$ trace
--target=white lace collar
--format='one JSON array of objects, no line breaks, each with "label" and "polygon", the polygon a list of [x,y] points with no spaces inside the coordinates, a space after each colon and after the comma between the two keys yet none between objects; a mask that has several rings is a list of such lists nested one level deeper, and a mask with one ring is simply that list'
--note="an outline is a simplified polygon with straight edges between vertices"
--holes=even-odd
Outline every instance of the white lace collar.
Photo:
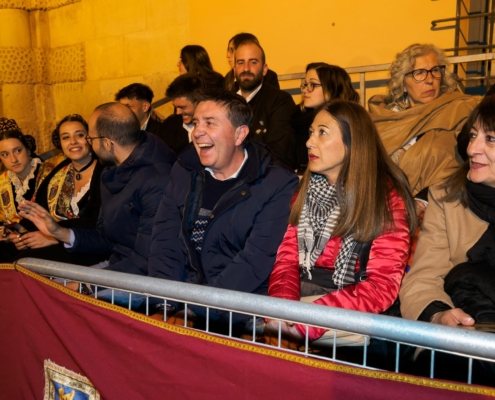
[{"label": "white lace collar", "polygon": [[81,189],[76,195],[72,197],[71,201],[71,205],[72,211],[75,216],[78,216],[80,211],[78,205],[78,203],[82,198],[88,191],[90,189],[91,179],[90,179],[87,184],[84,185]]},{"label": "white lace collar", "polygon": [[23,181],[14,173],[12,171],[8,171],[8,177],[14,186],[15,194],[15,201],[19,204],[23,203],[26,199],[25,200],[24,195],[29,189],[29,183],[31,179],[35,178],[35,172],[39,164],[41,164],[41,160],[38,158],[33,158],[30,163],[31,163],[31,170],[28,176]]}]

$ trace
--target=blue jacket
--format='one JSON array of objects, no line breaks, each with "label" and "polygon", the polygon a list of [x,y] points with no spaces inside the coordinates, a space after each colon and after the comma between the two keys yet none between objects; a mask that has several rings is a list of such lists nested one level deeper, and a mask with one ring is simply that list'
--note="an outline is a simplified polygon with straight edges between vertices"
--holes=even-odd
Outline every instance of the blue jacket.
[{"label": "blue jacket", "polygon": [[[245,179],[237,182],[236,186],[223,195],[214,208],[205,233],[200,254],[195,250],[190,238],[192,229],[200,207],[206,170],[201,166],[195,148],[188,149],[180,156],[171,173],[171,180],[163,197],[155,219],[149,262],[149,274],[154,277],[201,284],[221,288],[261,294],[267,294],[268,279],[273,267],[277,251],[287,227],[291,200],[299,179],[295,174],[274,163],[270,152],[262,145],[247,143],[248,159],[243,168],[249,169]],[[204,315],[200,307],[193,307],[195,313]],[[218,320],[218,315],[210,311],[210,317]]]},{"label": "blue jacket", "polygon": [[151,235],[154,218],[165,188],[169,181],[172,166],[176,159],[175,155],[161,139],[152,134],[143,132],[143,137],[138,145],[121,165],[106,167],[101,176],[101,207],[96,229],[74,229],[75,239],[74,245],[71,250],[75,252],[100,253],[111,253],[107,269],[134,274],[147,275],[148,256],[151,242]]}]

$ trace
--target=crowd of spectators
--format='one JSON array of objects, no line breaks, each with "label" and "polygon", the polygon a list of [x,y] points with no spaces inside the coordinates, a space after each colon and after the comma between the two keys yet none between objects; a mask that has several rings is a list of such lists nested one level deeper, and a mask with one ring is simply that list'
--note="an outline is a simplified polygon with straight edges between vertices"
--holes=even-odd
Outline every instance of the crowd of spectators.
[{"label": "crowd of spectators", "polygon": [[[369,99],[369,112],[359,104],[359,98],[345,69],[322,62],[309,63],[301,84],[302,102],[297,107],[289,93],[280,90],[276,73],[269,69],[264,51],[255,35],[241,32],[228,42],[227,57],[232,70],[224,77],[214,71],[205,48],[193,44],[182,48],[178,65],[180,74],[165,91],[174,106],[174,114],[164,118],[152,108],[153,92],[148,86],[135,82],[116,93],[115,102],[99,105],[87,121],[77,114],[68,115],[57,124],[52,137],[53,145],[64,152],[62,162],[40,161],[33,138],[23,134],[13,119],[0,118],[0,159],[5,170],[0,176],[0,216],[4,223],[0,245],[1,262],[10,262],[29,256],[142,275],[374,313],[388,313],[395,307],[406,318],[453,326],[495,323],[494,237],[495,161],[495,97],[487,95],[480,103],[460,91],[443,51],[431,44],[413,44],[398,54],[391,66],[388,94]],[[283,323],[281,328],[289,346],[296,348],[303,342],[305,327]],[[269,341],[278,340],[279,321],[267,321],[256,328]],[[187,308],[188,325],[201,327],[207,314],[201,306]],[[172,303],[168,322],[181,324],[186,315],[181,304]],[[229,320],[229,314],[212,311],[208,316],[220,331]],[[239,314],[232,318],[239,335],[251,321]],[[411,238],[422,226],[411,266]],[[309,329],[310,342],[323,337],[325,329]],[[467,154],[464,162],[459,156],[457,136],[464,131],[459,147]]]}]

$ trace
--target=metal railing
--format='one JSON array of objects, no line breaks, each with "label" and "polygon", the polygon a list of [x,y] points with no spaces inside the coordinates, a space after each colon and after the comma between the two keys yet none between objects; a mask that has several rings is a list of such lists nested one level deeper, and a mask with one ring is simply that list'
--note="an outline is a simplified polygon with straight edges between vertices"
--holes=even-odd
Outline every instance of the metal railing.
[{"label": "metal railing", "polygon": [[[344,68],[350,76],[359,75],[359,84],[358,88],[360,93],[361,103],[364,107],[366,104],[366,89],[369,82],[366,78],[366,73],[389,71],[391,63],[381,64]],[[482,54],[448,57],[450,63],[454,65],[473,62],[486,61],[491,61],[495,60],[495,53],[487,53]],[[305,72],[300,73],[286,74],[278,76],[279,81],[288,81],[302,79],[305,77]],[[490,79],[488,74],[481,77],[466,78],[462,81],[486,80]],[[386,86],[387,80],[378,80],[379,86]]]},{"label": "metal railing", "polygon": [[[349,67],[345,69],[350,76],[359,75],[359,81],[356,86],[360,93],[361,103],[364,107],[366,104],[366,89],[373,81],[373,87],[386,87],[388,80],[384,80],[368,81],[366,75],[368,73],[381,72],[388,71],[390,67],[390,63],[378,64],[365,66]],[[495,53],[486,53],[482,54],[449,57],[448,60],[452,65],[467,63],[485,61],[491,61],[495,60]],[[305,72],[300,72],[298,73],[285,74],[277,76],[280,82],[286,81],[299,80],[305,77]],[[488,84],[490,77],[488,68],[486,74],[480,77],[469,77],[460,80],[465,81],[485,80]],[[170,102],[169,97],[155,101],[152,105],[154,107],[158,107]],[[288,88],[282,89],[292,94],[300,94],[299,83],[292,88]]]},{"label": "metal railing", "polygon": [[[401,346],[411,346],[431,350],[431,355],[429,377],[435,378],[435,354],[439,352],[465,357],[468,361],[468,369],[466,373],[466,382],[471,384],[473,377],[473,360],[495,362],[495,341],[492,333],[449,327],[387,316],[287,300],[264,296],[159,279],[30,258],[18,260],[18,264],[42,275],[52,278],[61,278],[63,282],[74,281],[95,285],[93,297],[98,298],[101,288],[107,291],[112,290],[111,303],[114,304],[114,292],[123,291],[129,294],[129,309],[131,309],[131,300],[133,296],[145,296],[145,314],[149,315],[150,301],[160,301],[164,308],[163,320],[167,319],[167,306],[172,301],[184,303],[186,310],[191,304],[207,307],[206,331],[211,333],[209,329],[208,317],[210,308],[224,310],[230,313],[229,337],[232,337],[232,313],[246,314],[255,319],[266,318],[319,327],[333,331],[335,344],[338,331],[349,332],[364,336],[359,362],[339,359],[336,355],[336,347],[334,343],[329,355],[312,352],[311,345],[308,341],[307,328],[302,354],[372,369],[367,360],[369,338],[385,341],[396,347],[395,358],[393,371],[400,372],[400,362]],[[255,322],[253,323],[251,341],[256,342]],[[279,331],[278,348],[281,348],[281,335]],[[301,354],[300,350],[292,351]]]}]

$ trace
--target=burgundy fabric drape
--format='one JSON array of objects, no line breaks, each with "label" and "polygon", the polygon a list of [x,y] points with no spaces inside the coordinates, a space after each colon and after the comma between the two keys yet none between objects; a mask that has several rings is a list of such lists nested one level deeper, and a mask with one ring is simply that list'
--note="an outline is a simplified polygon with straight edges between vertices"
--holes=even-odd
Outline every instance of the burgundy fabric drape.
[{"label": "burgundy fabric drape", "polygon": [[41,399],[44,387],[43,364],[48,360],[88,378],[100,393],[102,399],[148,399],[163,398],[186,399],[299,399],[304,398],[349,399],[443,399],[448,400],[495,398],[494,389],[412,377],[405,375],[365,370],[293,355],[253,345],[241,343],[170,325],[70,291],[21,267],[0,265],[0,399]]}]

